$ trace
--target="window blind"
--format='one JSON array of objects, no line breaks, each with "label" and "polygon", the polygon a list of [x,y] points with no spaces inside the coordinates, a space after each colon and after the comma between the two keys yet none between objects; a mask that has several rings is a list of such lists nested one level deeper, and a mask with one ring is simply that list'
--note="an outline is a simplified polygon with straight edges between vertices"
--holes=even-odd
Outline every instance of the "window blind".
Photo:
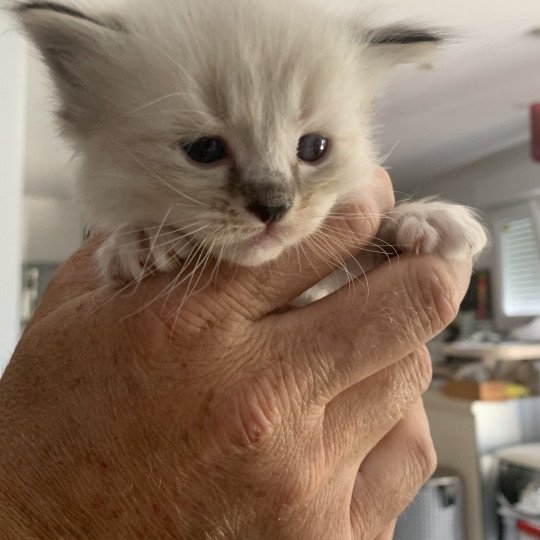
[{"label": "window blind", "polygon": [[503,299],[503,310],[506,316],[527,316],[540,315],[540,251],[535,232],[533,219],[529,217],[521,217],[514,219],[508,219],[502,222],[500,227]]}]

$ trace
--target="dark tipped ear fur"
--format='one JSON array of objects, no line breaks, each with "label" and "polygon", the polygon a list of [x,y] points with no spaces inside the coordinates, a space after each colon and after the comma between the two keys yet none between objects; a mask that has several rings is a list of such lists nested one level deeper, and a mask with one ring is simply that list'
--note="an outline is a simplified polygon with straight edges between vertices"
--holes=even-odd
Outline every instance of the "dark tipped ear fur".
[{"label": "dark tipped ear fur", "polygon": [[27,35],[41,53],[50,70],[59,92],[61,103],[59,114],[67,130],[73,133],[80,131],[89,132],[102,109],[98,101],[103,95],[103,80],[112,77],[117,67],[115,63],[115,53],[120,47],[127,33],[124,27],[112,17],[90,15],[71,7],[56,2],[44,1],[17,1],[12,9],[22,25]]},{"label": "dark tipped ear fur", "polygon": [[80,11],[70,7],[65,6],[52,2],[45,2],[36,1],[32,2],[19,2],[14,6],[13,11],[18,14],[24,14],[31,11],[49,11],[81,19],[104,26],[101,22],[94,18],[86,15]]},{"label": "dark tipped ear fur", "polygon": [[13,7],[13,11],[17,14],[22,17],[25,13],[42,11],[45,12],[52,12],[70,17],[77,18],[112,30],[121,31],[125,29],[116,21],[112,19],[107,20],[107,19],[100,20],[88,15],[77,9],[54,2],[46,1],[28,1],[30,2],[17,1]]},{"label": "dark tipped ear fur", "polygon": [[432,30],[420,28],[410,27],[403,25],[396,25],[369,30],[366,35],[366,41],[371,45],[379,46],[392,45],[412,45],[422,43],[427,43],[437,45],[442,43],[447,39],[447,34],[443,34],[441,30]]},{"label": "dark tipped ear fur", "polygon": [[431,56],[440,44],[446,41],[448,34],[441,30],[435,30],[419,27],[404,25],[393,25],[370,29],[361,32],[361,42],[367,45],[372,54],[373,58],[387,66],[403,63],[416,63],[429,61]]}]

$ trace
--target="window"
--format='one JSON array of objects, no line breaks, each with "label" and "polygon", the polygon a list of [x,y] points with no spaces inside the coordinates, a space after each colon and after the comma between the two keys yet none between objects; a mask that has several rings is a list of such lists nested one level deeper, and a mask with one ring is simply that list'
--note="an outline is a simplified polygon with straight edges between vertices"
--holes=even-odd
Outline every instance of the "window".
[{"label": "window", "polygon": [[495,230],[499,259],[499,294],[503,314],[508,317],[531,316],[540,316],[540,218],[540,200],[535,200],[531,202],[512,206],[495,213]]}]

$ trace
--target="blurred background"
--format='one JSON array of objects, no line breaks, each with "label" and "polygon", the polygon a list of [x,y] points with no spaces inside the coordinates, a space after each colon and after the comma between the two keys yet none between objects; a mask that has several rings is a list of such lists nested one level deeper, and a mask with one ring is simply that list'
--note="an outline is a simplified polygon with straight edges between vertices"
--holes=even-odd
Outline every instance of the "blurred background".
[{"label": "blurred background", "polygon": [[[426,396],[426,405],[443,472],[426,487],[418,506],[400,521],[397,536],[414,540],[422,538],[540,538],[540,446],[540,397],[540,256],[540,24],[539,0],[515,0],[511,3],[494,0],[403,0],[399,2],[317,0],[339,11],[355,12],[360,6],[379,22],[418,21],[451,29],[455,37],[428,65],[399,67],[393,75],[377,116],[381,153],[393,179],[399,197],[435,195],[478,208],[493,237],[493,249],[478,262],[472,285],[456,323],[430,346],[434,360],[435,382]],[[50,84],[35,52],[19,37],[7,17],[0,13],[0,253],[0,372],[5,365],[51,274],[82,242],[84,228],[70,199],[70,187],[77,172],[72,154],[57,135],[53,117],[54,104]],[[523,482],[522,471],[530,471],[532,480]],[[526,444],[525,450],[512,451],[514,445]]]}]

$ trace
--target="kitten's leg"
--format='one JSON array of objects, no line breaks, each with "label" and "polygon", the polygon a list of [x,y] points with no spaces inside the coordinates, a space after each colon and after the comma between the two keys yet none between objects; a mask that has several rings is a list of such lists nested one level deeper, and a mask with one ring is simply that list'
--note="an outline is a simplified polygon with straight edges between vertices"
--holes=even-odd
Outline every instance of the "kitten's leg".
[{"label": "kitten's leg", "polygon": [[383,247],[386,243],[394,247],[401,253],[428,254],[436,254],[448,259],[462,260],[477,256],[488,243],[488,238],[485,228],[481,225],[472,209],[461,205],[430,199],[401,203],[385,219],[377,235]]},{"label": "kitten's leg", "polygon": [[132,282],[136,282],[156,272],[168,272],[178,265],[178,258],[184,254],[186,249],[186,241],[179,231],[170,227],[161,227],[157,235],[158,227],[140,227],[132,226],[118,229],[107,239],[99,249],[96,255],[98,266],[107,283],[112,286],[124,285]]}]

